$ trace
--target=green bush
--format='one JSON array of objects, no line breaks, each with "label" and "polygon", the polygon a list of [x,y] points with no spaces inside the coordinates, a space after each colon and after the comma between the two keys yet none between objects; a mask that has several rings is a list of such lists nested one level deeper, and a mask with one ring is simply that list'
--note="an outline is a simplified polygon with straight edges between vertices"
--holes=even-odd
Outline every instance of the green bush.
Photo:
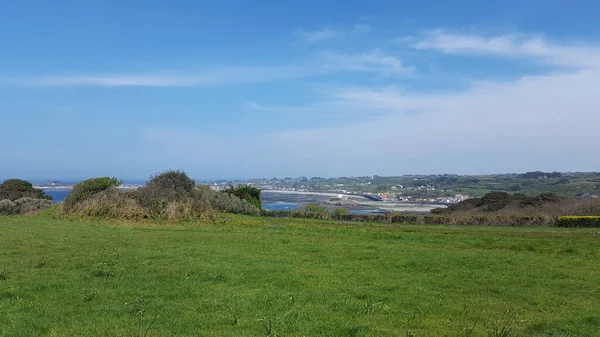
[{"label": "green bush", "polygon": [[130,191],[122,191],[112,187],[95,194],[91,197],[80,202],[67,209],[63,207],[55,212],[64,215],[74,215],[78,217],[112,218],[125,219],[139,219],[148,218],[147,213],[137,202],[131,195]]},{"label": "green bush", "polygon": [[30,182],[24,180],[16,179],[9,179],[0,184],[0,200],[8,199],[9,200],[14,201],[18,199],[24,198],[43,199],[52,200],[52,197],[44,194],[43,190],[34,188]]},{"label": "green bush", "polygon": [[298,211],[305,213],[324,214],[330,214],[330,211],[324,206],[318,203],[310,203],[305,205]]},{"label": "green bush", "polygon": [[600,227],[600,216],[559,216],[556,221],[556,225],[559,227]]},{"label": "green bush", "polygon": [[152,177],[146,184],[147,187],[152,188],[156,188],[164,190],[168,190],[182,192],[190,192],[194,189],[196,185],[195,181],[188,176],[185,172],[177,170],[171,170],[156,175]]},{"label": "green bush", "polygon": [[347,209],[343,208],[336,208],[334,211],[334,215],[339,216],[337,215],[342,215],[349,214],[349,211]]},{"label": "green bush", "polygon": [[237,196],[239,198],[247,201],[259,209],[262,209],[261,194],[261,190],[258,188],[250,186],[239,186],[235,187],[231,186],[223,191],[223,192],[228,194]]},{"label": "green bush", "polygon": [[163,211],[167,204],[171,202],[180,202],[191,199],[196,184],[194,180],[190,178],[185,172],[179,171],[167,171],[154,176],[147,182],[145,186],[138,189],[133,194],[142,207],[149,209],[152,214],[157,214]]},{"label": "green bush", "polygon": [[74,186],[72,191],[66,198],[64,202],[64,206],[68,209],[73,207],[77,204],[89,199],[98,193],[113,187],[116,187],[122,184],[123,182],[115,178],[105,177],[99,178],[92,178],[79,183]]},{"label": "green bush", "polygon": [[209,200],[210,204],[213,208],[222,212],[231,213],[252,215],[259,216],[261,208],[260,208],[247,200],[234,195],[212,191],[208,187],[203,189],[199,189],[193,193],[196,195],[200,195],[204,198]]}]

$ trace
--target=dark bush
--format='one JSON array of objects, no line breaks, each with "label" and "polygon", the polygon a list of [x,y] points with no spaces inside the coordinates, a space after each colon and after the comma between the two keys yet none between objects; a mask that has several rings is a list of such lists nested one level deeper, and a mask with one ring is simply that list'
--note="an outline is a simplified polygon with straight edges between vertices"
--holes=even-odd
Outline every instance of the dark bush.
[{"label": "dark bush", "polygon": [[77,204],[82,202],[90,198],[96,194],[103,191],[113,187],[116,187],[122,184],[122,181],[120,181],[115,178],[105,177],[99,178],[92,178],[76,184],[70,194],[66,198],[64,202],[64,206],[68,209],[73,207]]},{"label": "dark bush", "polygon": [[450,208],[435,208],[430,211],[433,214],[448,214],[452,212],[452,209]]},{"label": "dark bush", "polygon": [[233,187],[235,186],[231,186],[222,192],[232,195],[234,195],[243,200],[245,200],[259,209],[262,209],[261,194],[261,190],[258,188],[250,186],[241,186]]},{"label": "dark bush", "polygon": [[555,193],[549,192],[548,192],[540,194],[537,198],[542,202],[557,202],[561,200],[560,196],[559,198]]},{"label": "dark bush", "polygon": [[499,210],[507,206],[511,202],[511,198],[509,194],[505,192],[491,192],[482,197],[477,206],[484,211],[491,212]]},{"label": "dark bush", "polygon": [[449,207],[450,210],[455,211],[467,211],[471,210],[476,209],[479,204],[481,199],[477,198],[470,198],[472,199],[468,199],[461,201],[455,205]]},{"label": "dark bush", "polygon": [[0,184],[0,200],[7,199],[13,201],[23,198],[43,199],[52,200],[52,197],[44,194],[43,190],[34,188],[30,182],[24,180],[16,179],[9,179]]},{"label": "dark bush", "polygon": [[557,227],[600,227],[600,216],[562,216],[557,218],[556,223]]}]

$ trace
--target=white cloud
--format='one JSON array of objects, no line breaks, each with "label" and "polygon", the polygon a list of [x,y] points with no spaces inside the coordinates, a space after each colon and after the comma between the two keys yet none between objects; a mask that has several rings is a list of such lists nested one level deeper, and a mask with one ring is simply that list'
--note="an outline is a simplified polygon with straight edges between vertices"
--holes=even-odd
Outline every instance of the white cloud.
[{"label": "white cloud", "polygon": [[333,166],[347,174],[377,173],[384,174],[457,172],[461,173],[516,172],[537,169],[548,169],[564,171],[595,170],[600,166],[600,158],[594,155],[600,142],[600,135],[597,131],[600,119],[597,108],[600,104],[600,98],[596,89],[600,84],[600,70],[592,68],[567,73],[527,77],[512,82],[496,83],[480,83],[466,91],[451,93],[407,93],[393,88],[377,89],[340,89],[331,99],[345,100],[347,105],[367,112],[374,109],[386,110],[385,115],[376,117],[367,122],[340,124],[336,126],[275,133],[271,142],[289,150],[306,171],[317,171]]},{"label": "white cloud", "polygon": [[324,40],[334,39],[338,38],[355,36],[366,33],[372,28],[368,25],[364,24],[355,24],[352,28],[342,29],[336,29],[326,28],[319,30],[313,31],[309,31],[302,29],[298,29],[295,31],[295,35],[300,37],[304,41],[312,43],[320,42]]},{"label": "white cloud", "polygon": [[255,102],[251,101],[244,103],[245,107],[255,110],[260,110],[267,111],[271,109],[269,109],[264,107]]},{"label": "white cloud", "polygon": [[600,65],[600,49],[584,45],[570,44],[553,44],[548,42],[540,36],[517,34],[490,36],[457,33],[444,30],[435,30],[426,35],[426,37],[413,45],[414,48],[422,50],[436,50],[447,54],[468,55],[486,55],[506,57],[529,57],[551,65],[581,67],[596,67]]},{"label": "white cloud", "polygon": [[411,72],[415,69],[411,66],[404,66],[401,60],[391,55],[386,54],[380,50],[376,50],[371,53],[347,55],[331,52],[322,52],[320,55],[321,60],[324,62],[324,66],[328,68],[339,69],[346,69],[356,71],[360,71],[377,72],[388,75],[393,74],[406,74]]}]

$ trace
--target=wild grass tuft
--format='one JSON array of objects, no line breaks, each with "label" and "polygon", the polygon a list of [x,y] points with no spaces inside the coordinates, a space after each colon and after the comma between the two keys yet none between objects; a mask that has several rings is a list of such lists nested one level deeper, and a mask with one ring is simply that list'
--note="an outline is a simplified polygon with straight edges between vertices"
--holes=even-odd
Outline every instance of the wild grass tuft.
[{"label": "wild grass tuft", "polygon": [[369,299],[364,303],[362,312],[366,315],[369,315],[377,313],[381,313],[385,314],[389,312],[389,307],[383,302],[376,302]]},{"label": "wild grass tuft", "polygon": [[148,310],[149,301],[147,299],[141,298],[137,298],[135,299],[125,303],[129,308],[129,313],[136,316],[140,316],[145,315]]},{"label": "wild grass tuft", "polygon": [[35,268],[41,268],[47,265],[47,259],[40,257],[40,259],[39,257],[34,265]]},{"label": "wild grass tuft", "polygon": [[492,326],[488,329],[487,334],[488,337],[507,337],[511,335],[513,331],[513,324],[515,323],[517,315],[513,313],[511,308],[509,306],[503,313],[502,317],[498,320],[496,320],[489,324]]},{"label": "wild grass tuft", "polygon": [[161,317],[158,314],[153,316],[153,317],[147,325],[144,325],[144,323],[140,321],[136,326],[135,328],[127,332],[128,337],[146,337],[150,331],[155,322]]},{"label": "wild grass tuft", "polygon": [[92,269],[91,274],[96,277],[103,278],[107,278],[109,279],[114,277],[115,275],[115,271],[111,268],[111,264],[104,262],[100,263],[99,263]]},{"label": "wild grass tuft", "polygon": [[80,291],[80,296],[82,301],[85,302],[89,302],[93,300],[97,297],[97,293],[96,290],[89,288],[82,288]]}]

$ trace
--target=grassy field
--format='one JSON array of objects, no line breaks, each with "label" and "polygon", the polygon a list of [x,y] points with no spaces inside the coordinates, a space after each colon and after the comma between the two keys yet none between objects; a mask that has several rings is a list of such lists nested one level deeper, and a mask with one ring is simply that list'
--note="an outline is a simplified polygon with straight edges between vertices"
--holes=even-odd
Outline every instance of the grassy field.
[{"label": "grassy field", "polygon": [[508,336],[600,336],[600,229],[532,229],[473,227],[375,226],[299,220],[229,216],[213,223],[147,224],[58,221],[38,216],[0,217],[0,336],[145,336],[204,336],[501,336],[499,329],[509,326],[512,331]]}]

